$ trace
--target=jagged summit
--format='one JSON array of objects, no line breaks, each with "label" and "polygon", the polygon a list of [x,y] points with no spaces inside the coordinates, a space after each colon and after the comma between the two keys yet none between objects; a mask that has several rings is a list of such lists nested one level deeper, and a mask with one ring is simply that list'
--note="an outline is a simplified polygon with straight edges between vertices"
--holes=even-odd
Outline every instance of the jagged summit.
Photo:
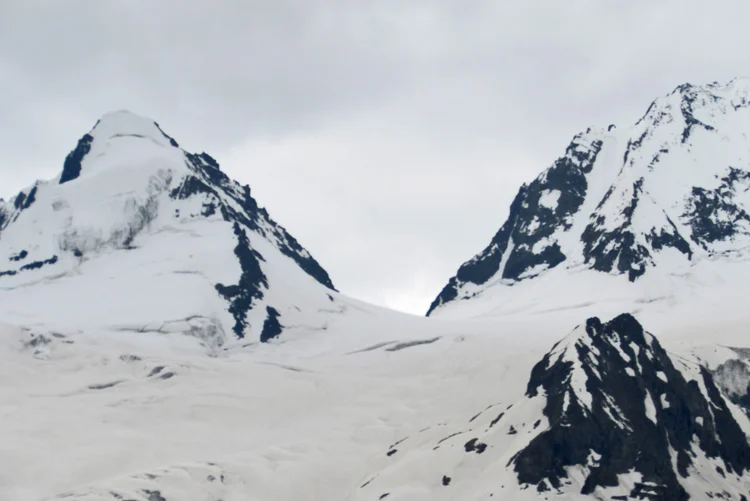
[{"label": "jagged summit", "polygon": [[515,500],[560,499],[593,499],[671,501],[710,499],[746,501],[750,486],[747,473],[750,468],[750,447],[745,432],[750,424],[746,415],[722,394],[713,374],[704,367],[667,352],[653,335],[646,332],[633,315],[623,314],[605,323],[593,317],[559,342],[532,368],[524,398],[509,405],[493,404],[464,422],[441,426],[393,445],[386,455],[391,459],[382,470],[370,474],[352,499],[382,499],[385,493],[393,500],[511,499]]},{"label": "jagged summit", "polygon": [[[700,262],[723,255],[737,255],[750,245],[750,184],[750,79],[736,79],[727,84],[681,85],[669,94],[654,101],[640,120],[630,128],[589,129],[575,136],[563,156],[531,183],[522,187],[512,204],[508,218],[486,249],[462,265],[433,303],[428,312],[457,310],[456,301],[490,294],[505,296],[502,290],[526,281],[538,281],[555,274],[560,294],[564,294],[566,276],[582,280],[586,270],[621,276],[620,282],[634,282],[645,276],[687,272]],[[581,302],[593,300],[582,296]]]},{"label": "jagged summit", "polygon": [[[124,110],[105,114],[66,157],[59,178],[38,182],[6,202],[0,201],[0,286],[4,291],[2,308],[10,316],[35,318],[68,327],[91,321],[96,327],[192,333],[216,345],[233,336],[267,340],[279,335],[287,324],[304,325],[333,301],[335,290],[328,274],[312,256],[253,199],[249,186],[242,186],[222,172],[218,162],[206,153],[194,154],[187,152],[155,122]],[[103,298],[109,298],[96,314],[87,307]],[[33,307],[42,297],[48,311],[40,312]]]}]

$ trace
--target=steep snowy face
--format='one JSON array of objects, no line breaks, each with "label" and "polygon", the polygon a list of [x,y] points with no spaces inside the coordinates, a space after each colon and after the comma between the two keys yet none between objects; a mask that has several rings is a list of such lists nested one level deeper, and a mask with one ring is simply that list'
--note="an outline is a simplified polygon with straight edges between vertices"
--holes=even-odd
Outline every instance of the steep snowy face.
[{"label": "steep snowy face", "polygon": [[682,85],[668,95],[653,102],[644,116],[631,129],[620,131],[611,125],[605,130],[590,130],[575,137],[563,156],[531,183],[522,187],[512,204],[508,218],[487,248],[462,266],[431,305],[428,315],[448,303],[474,297],[493,287],[506,287],[547,274],[553,268],[579,271],[585,269],[622,276],[625,281],[634,282],[647,273],[683,272],[698,260],[741,250],[750,244],[750,138],[750,80],[735,80],[726,85],[712,84],[704,86]]},{"label": "steep snowy face", "polygon": [[606,324],[593,317],[560,342],[533,368],[524,398],[510,405],[491,405],[464,424],[413,437],[391,447],[386,455],[394,459],[360,488],[357,499],[374,499],[388,492],[391,499],[553,499],[648,499],[653,501],[719,498],[745,501],[749,491],[750,448],[746,435],[750,422],[742,411],[725,396],[711,372],[697,364],[669,354],[631,315],[621,315]]},{"label": "steep snowy face", "polygon": [[329,307],[335,290],[328,275],[315,259],[251,197],[249,186],[241,186],[222,172],[218,163],[206,153],[188,154],[154,122],[126,111],[105,114],[79,142],[66,159],[59,178],[37,183],[0,205],[0,312],[9,320],[23,323],[41,321],[67,328],[91,326],[120,330],[188,332],[214,345],[231,336],[267,340],[280,334],[287,320],[297,323],[302,312]]}]

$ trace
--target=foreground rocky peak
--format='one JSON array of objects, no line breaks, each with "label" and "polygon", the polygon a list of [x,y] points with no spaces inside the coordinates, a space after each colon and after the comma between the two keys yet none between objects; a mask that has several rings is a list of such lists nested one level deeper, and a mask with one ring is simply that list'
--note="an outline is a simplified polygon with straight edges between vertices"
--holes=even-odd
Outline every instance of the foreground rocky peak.
[{"label": "foreground rocky peak", "polygon": [[702,86],[682,85],[668,95],[653,102],[643,117],[631,128],[622,131],[611,125],[605,129],[591,129],[575,136],[564,155],[530,184],[522,187],[511,205],[508,218],[486,249],[462,265],[430,307],[428,314],[458,299],[469,299],[491,288],[506,287],[546,275],[551,269],[588,270],[623,276],[625,281],[634,282],[647,273],[663,274],[686,269],[703,258],[734,253],[750,245],[750,109],[750,80],[739,79],[725,85],[713,84]]},{"label": "foreground rocky peak", "polygon": [[696,363],[672,355],[628,313],[605,323],[593,317],[553,347],[532,369],[524,398],[510,405],[494,404],[470,418],[469,423],[455,423],[424,431],[389,448],[389,462],[360,488],[354,499],[376,499],[386,493],[390,499],[596,499],[669,501],[704,499],[746,500],[750,495],[750,448],[746,433],[750,426],[747,416],[723,393],[710,371]]},{"label": "foreground rocky peak", "polygon": [[[101,321],[117,329],[135,329],[130,318],[143,318],[140,330],[188,332],[220,345],[232,331],[237,338],[248,336],[265,341],[282,333],[285,317],[294,316],[306,309],[319,310],[332,301],[335,290],[327,273],[310,254],[253,199],[249,186],[242,186],[223,173],[217,161],[206,153],[194,154],[185,151],[152,120],[124,111],[105,114],[66,157],[60,176],[52,181],[38,182],[6,202],[0,202],[0,264],[0,282],[10,298],[17,297],[22,312],[25,290],[45,291],[34,297],[52,294],[59,306],[33,316],[70,326],[82,319],[75,313],[87,306],[75,296],[94,297],[107,281],[107,296],[119,297],[102,309]],[[40,287],[54,280],[54,287]]]}]

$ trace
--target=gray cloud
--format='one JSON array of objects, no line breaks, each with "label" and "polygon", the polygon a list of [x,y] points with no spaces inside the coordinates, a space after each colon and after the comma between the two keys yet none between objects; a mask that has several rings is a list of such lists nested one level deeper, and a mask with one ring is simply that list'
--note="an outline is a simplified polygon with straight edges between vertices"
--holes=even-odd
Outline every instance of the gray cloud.
[{"label": "gray cloud", "polygon": [[457,267],[486,244],[500,225],[520,183],[529,180],[561,154],[572,135],[590,125],[629,124],[638,118],[652,100],[684,82],[722,81],[745,74],[750,62],[746,24],[750,7],[745,1],[528,2],[393,0],[243,1],[203,2],[163,0],[57,2],[25,0],[0,3],[0,192],[7,197],[36,178],[54,176],[77,139],[107,110],[125,108],[154,118],[187,149],[211,152],[234,177],[250,184],[259,201],[316,255],[343,291],[364,299],[421,313]]}]

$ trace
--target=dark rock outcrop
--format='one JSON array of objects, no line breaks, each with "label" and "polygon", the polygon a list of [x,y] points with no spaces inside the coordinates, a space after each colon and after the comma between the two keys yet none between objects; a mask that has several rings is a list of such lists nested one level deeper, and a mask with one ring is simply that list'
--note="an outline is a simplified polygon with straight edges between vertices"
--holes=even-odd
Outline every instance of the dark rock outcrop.
[{"label": "dark rock outcrop", "polygon": [[[512,463],[520,483],[560,488],[567,477],[566,467],[577,466],[583,467],[586,475],[581,494],[591,494],[597,487],[618,486],[618,475],[634,472],[642,476],[630,496],[654,500],[685,500],[689,497],[679,480],[689,475],[688,470],[696,460],[695,447],[707,457],[721,462],[725,471],[742,475],[750,468],[750,448],[745,435],[729,409],[710,373],[702,368],[698,380],[687,380],[653,336],[647,334],[633,317],[626,313],[603,325],[598,319],[589,319],[584,333],[565,347],[556,346],[533,370],[527,389],[528,398],[546,394],[544,413],[551,425],[514,456]],[[575,370],[585,379],[585,389],[573,384]]]}]

